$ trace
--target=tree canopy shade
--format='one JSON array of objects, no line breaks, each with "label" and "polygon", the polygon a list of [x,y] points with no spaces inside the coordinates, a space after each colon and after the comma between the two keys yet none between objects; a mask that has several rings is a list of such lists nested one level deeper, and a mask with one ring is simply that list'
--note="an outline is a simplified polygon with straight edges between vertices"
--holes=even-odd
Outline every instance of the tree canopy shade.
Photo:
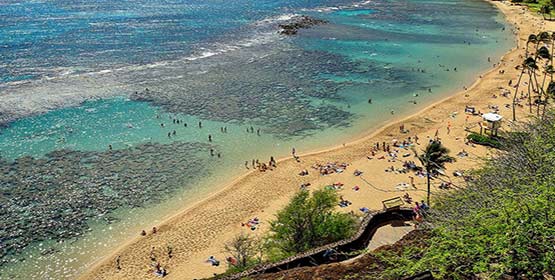
[{"label": "tree canopy shade", "polygon": [[337,241],[351,236],[354,232],[357,224],[354,216],[344,213],[335,212],[334,209],[338,204],[339,200],[338,196],[334,190],[322,190],[314,191],[312,195],[306,190],[302,190],[293,197],[288,205],[282,210],[277,213],[276,220],[271,222],[271,226],[268,241],[269,246],[280,251],[282,255],[291,255],[295,253],[302,252],[312,248]]}]

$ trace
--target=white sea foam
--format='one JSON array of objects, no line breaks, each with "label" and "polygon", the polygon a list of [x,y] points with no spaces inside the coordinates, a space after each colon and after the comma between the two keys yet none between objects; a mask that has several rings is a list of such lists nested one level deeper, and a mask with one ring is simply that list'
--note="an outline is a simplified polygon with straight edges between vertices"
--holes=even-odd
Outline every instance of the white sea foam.
[{"label": "white sea foam", "polygon": [[366,0],[364,1],[356,2],[348,5],[330,6],[319,7],[313,8],[309,8],[301,9],[301,11],[306,12],[311,12],[328,13],[340,10],[358,8],[363,7],[368,5],[373,2],[370,0]]},{"label": "white sea foam", "polygon": [[250,25],[255,26],[259,26],[264,25],[275,24],[288,21],[296,17],[300,16],[299,14],[289,13],[287,14],[283,14],[263,19],[255,22]]},{"label": "white sea foam", "polygon": [[[164,71],[168,73],[176,72],[165,70],[185,68],[188,63],[200,63],[199,61],[206,59],[213,59],[217,56],[234,51],[272,43],[281,39],[273,25],[280,22],[289,20],[298,15],[292,14],[283,14],[253,23],[242,38],[224,43],[216,43],[202,47],[198,47],[196,51],[186,56],[176,60],[155,62],[150,64],[126,66],[110,69],[103,69],[91,72],[86,72],[80,69],[64,67],[49,69],[50,72],[57,73],[39,79],[8,82],[0,85],[0,123],[10,122],[16,119],[46,112],[64,107],[76,106],[87,100],[106,98],[117,96],[126,95],[138,90],[144,89],[144,85],[152,82],[152,80],[140,79],[133,79],[134,73],[140,73],[148,78],[144,73]],[[157,74],[156,79],[160,80],[166,79],[178,79],[180,75],[171,75],[167,77],[160,77]]]}]

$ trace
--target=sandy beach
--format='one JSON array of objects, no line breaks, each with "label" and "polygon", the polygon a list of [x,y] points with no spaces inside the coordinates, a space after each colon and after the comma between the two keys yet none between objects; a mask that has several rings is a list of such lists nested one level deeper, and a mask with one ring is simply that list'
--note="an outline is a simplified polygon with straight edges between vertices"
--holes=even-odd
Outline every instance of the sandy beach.
[{"label": "sandy beach", "polygon": [[[224,244],[242,231],[261,236],[266,231],[275,213],[285,205],[301,184],[310,183],[309,189],[317,189],[338,182],[344,184],[340,194],[353,204],[340,209],[362,215],[360,208],[381,209],[383,200],[408,193],[414,199],[419,201],[425,197],[426,183],[424,178],[410,173],[386,172],[387,168],[401,169],[404,161],[414,161],[419,164],[412,150],[393,147],[393,140],[401,141],[417,136],[419,145],[415,145],[416,152],[421,152],[430,139],[437,135],[458,161],[448,165],[443,181],[451,182],[453,187],[463,186],[461,177],[454,176],[453,172],[469,170],[480,164],[483,158],[487,158],[490,150],[484,147],[465,144],[467,129],[479,131],[478,124],[481,120],[481,116],[465,114],[465,105],[473,106],[482,113],[490,112],[493,105],[499,107],[499,114],[505,117],[504,129],[510,124],[512,108],[504,106],[512,102],[511,96],[505,97],[501,95],[503,88],[514,94],[514,89],[508,86],[509,80],[516,80],[519,71],[514,68],[521,62],[527,35],[541,31],[555,30],[555,23],[545,21],[520,6],[512,6],[503,2],[493,2],[513,25],[518,37],[518,46],[505,55],[499,65],[492,65],[492,69],[483,75],[471,86],[408,117],[392,121],[384,127],[370,132],[364,138],[332,148],[307,154],[297,150],[301,162],[288,158],[278,160],[277,168],[264,172],[250,170],[217,192],[191,206],[157,226],[157,231],[154,235],[151,229],[144,229],[149,233],[142,237],[138,231],[136,238],[116,249],[79,278],[82,279],[159,279],[152,272],[152,257],[170,272],[165,279],[194,279],[208,277],[225,272],[226,264],[214,268],[204,261],[212,255],[221,260],[225,260]],[[343,173],[322,176],[312,165],[337,162],[350,164]],[[391,147],[391,151],[397,150],[398,159],[393,162],[383,150],[370,154],[378,142],[381,148],[384,142]],[[257,216],[261,221],[259,228],[253,231],[240,225]],[[433,194],[447,191],[438,188],[441,180],[433,180]],[[525,106],[517,111],[518,118],[523,119],[529,109]],[[310,171],[308,176],[297,175],[303,169]],[[119,256],[121,270],[116,269],[116,260]],[[363,172],[361,176],[353,176],[355,169]],[[414,177],[415,189],[410,185],[410,176]],[[464,150],[469,155],[461,157],[457,155]],[[172,247],[171,259],[167,253],[167,247]],[[401,125],[407,131],[401,132]]]}]

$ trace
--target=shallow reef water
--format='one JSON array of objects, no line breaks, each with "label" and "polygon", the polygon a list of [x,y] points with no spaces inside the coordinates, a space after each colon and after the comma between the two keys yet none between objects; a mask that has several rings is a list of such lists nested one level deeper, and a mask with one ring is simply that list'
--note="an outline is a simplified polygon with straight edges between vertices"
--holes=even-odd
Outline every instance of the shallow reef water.
[{"label": "shallow reef water", "polygon": [[[344,143],[395,117],[411,113],[471,83],[479,73],[488,70],[513,43],[511,28],[489,3],[479,0],[385,0],[363,1],[339,0],[275,0],[190,1],[180,0],[80,1],[68,0],[34,1],[6,0],[0,6],[0,187],[0,279],[73,279],[98,258],[145,227],[159,222],[234,176],[245,173],[244,162],[289,156],[292,146],[303,152]],[[278,25],[300,15],[306,15],[328,22],[302,30],[293,36],[279,35]]]},{"label": "shallow reef water", "polygon": [[115,220],[110,213],[121,207],[133,208],[138,207],[145,207],[152,203],[156,203],[168,198],[175,190],[202,176],[206,176],[210,173],[206,168],[207,155],[212,146],[208,144],[174,142],[170,144],[147,143],[126,149],[98,152],[88,152],[65,150],[54,151],[41,158],[22,157],[12,161],[0,160],[0,187],[2,210],[0,214],[0,234],[2,241],[0,248],[0,257],[2,264],[8,263],[10,258],[23,250],[30,244],[45,240],[66,241],[78,237],[88,230],[88,223],[95,218],[109,224]]}]

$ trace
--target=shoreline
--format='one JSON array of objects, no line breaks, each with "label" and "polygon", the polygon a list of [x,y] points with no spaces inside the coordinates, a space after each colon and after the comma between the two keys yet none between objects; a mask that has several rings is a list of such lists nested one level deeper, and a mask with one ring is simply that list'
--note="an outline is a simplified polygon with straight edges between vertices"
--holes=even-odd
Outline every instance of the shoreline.
[{"label": "shoreline", "polygon": [[[203,207],[210,209],[214,204],[227,197],[231,196],[236,192],[246,191],[250,195],[249,183],[263,181],[270,182],[273,174],[286,172],[285,175],[294,181],[323,181],[328,178],[335,179],[334,176],[313,178],[309,180],[291,174],[288,170],[299,170],[305,166],[324,159],[334,158],[340,161],[357,162],[364,159],[365,155],[364,150],[369,151],[369,143],[385,139],[396,138],[399,134],[396,130],[400,124],[412,123],[411,129],[419,130],[418,134],[427,133],[430,129],[434,130],[441,121],[441,117],[430,125],[419,127],[417,125],[419,120],[432,111],[443,114],[442,110],[437,108],[440,105],[448,105],[456,99],[480,90],[480,86],[488,81],[494,82],[497,75],[495,72],[506,66],[503,60],[519,53],[520,47],[522,27],[516,36],[518,45],[500,57],[500,64],[482,74],[483,78],[479,78],[465,91],[460,91],[443,98],[407,116],[401,116],[389,120],[375,129],[362,133],[366,135],[352,141],[327,148],[299,154],[302,162],[298,163],[289,157],[278,159],[278,166],[276,170],[264,173],[252,170],[236,177],[219,190],[209,194],[199,201],[166,218],[159,226],[159,231],[156,235],[150,234],[145,237],[138,236],[124,243],[111,253],[95,262],[94,266],[78,277],[82,279],[111,279],[116,276],[112,273],[106,273],[112,265],[110,264],[112,259],[119,255],[126,259],[126,252],[135,255],[142,250],[136,250],[142,247],[140,243],[150,243],[148,247],[153,243],[160,243],[164,234],[169,235],[172,230],[177,231],[180,223],[188,219],[189,214]],[[251,212],[255,208],[267,214],[280,207],[299,187],[290,185],[287,190],[277,195],[281,201],[262,203],[261,207],[252,207],[241,211],[242,220],[247,217],[245,212]],[[518,23],[514,24],[514,18],[508,18],[508,14],[516,12],[504,3],[488,1],[497,7],[504,15],[507,21],[515,27],[521,27]],[[178,277],[179,268],[183,269],[187,265],[187,261],[183,261],[178,264],[170,265],[170,278]],[[235,227],[231,222],[235,217],[227,221],[230,227],[235,231]],[[245,200],[249,202],[255,198],[251,197]],[[126,261],[122,259],[122,266],[126,265]],[[509,73],[505,77],[514,78]],[[187,259],[195,259],[190,254]],[[126,274],[127,277],[131,277],[135,274]],[[145,277],[149,278],[154,276],[146,274]],[[205,230],[201,225],[198,230]],[[354,170],[349,167],[348,172]],[[221,205],[214,207],[221,209]],[[200,262],[197,266],[204,266]],[[137,278],[143,274],[136,274]],[[191,236],[180,236],[183,238]],[[144,259],[148,256],[146,252]],[[423,143],[424,138],[420,137]],[[195,233],[193,230],[188,232]]]}]

